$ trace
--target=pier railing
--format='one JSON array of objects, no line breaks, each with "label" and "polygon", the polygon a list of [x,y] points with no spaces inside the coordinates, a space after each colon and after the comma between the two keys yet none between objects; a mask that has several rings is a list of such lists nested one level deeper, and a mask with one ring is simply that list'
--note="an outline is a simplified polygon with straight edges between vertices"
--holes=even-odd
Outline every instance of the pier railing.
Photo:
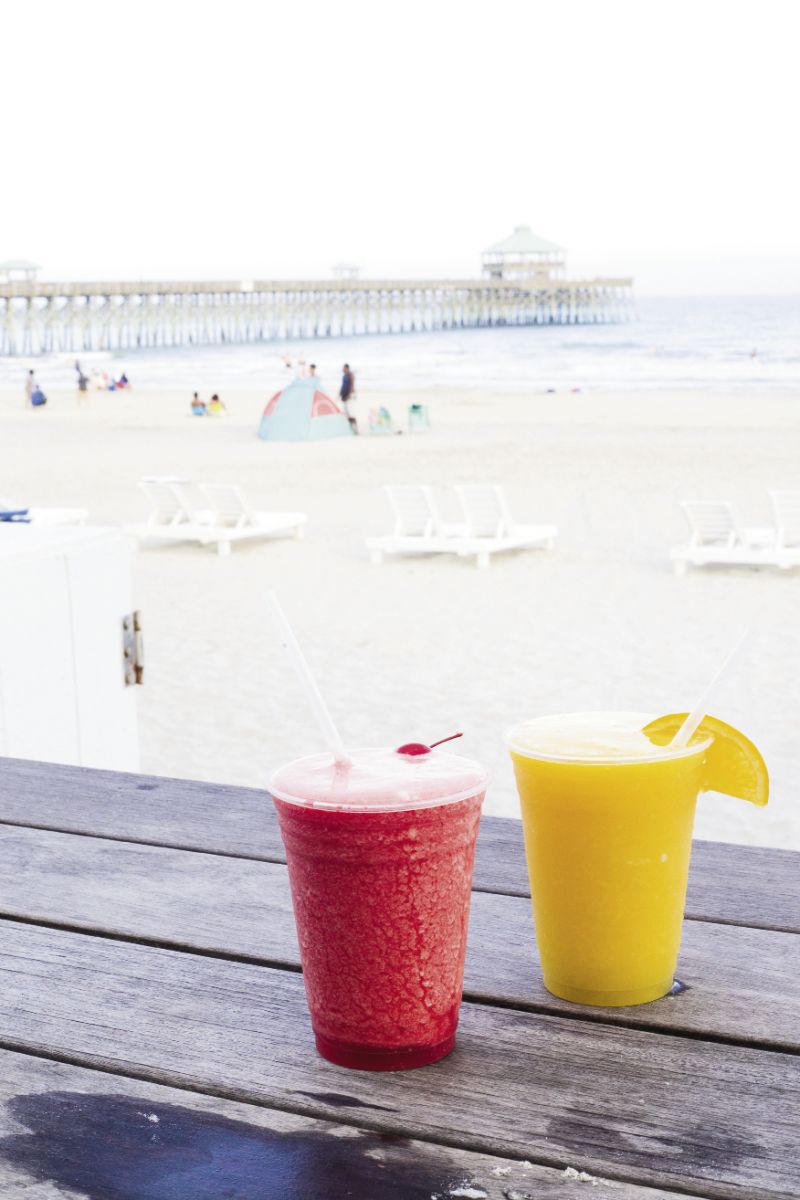
[{"label": "pier railing", "polygon": [[408,280],[262,281],[178,281],[0,282],[0,354],[5,355],[253,342],[508,325],[574,324],[625,321],[632,312],[632,280],[626,277],[554,281],[544,285],[498,280],[412,281]]}]

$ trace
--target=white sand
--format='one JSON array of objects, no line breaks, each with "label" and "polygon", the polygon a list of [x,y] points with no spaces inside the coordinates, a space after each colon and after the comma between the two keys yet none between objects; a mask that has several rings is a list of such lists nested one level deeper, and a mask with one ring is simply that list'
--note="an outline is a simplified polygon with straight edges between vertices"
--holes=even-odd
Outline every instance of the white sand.
[{"label": "white sand", "polygon": [[[136,589],[146,628],[147,680],[140,694],[142,769],[151,772],[261,786],[273,764],[320,747],[295,680],[288,675],[266,615],[265,592],[277,587],[346,738],[352,745],[432,740],[464,728],[463,750],[489,763],[494,773],[486,811],[514,815],[517,801],[500,733],[517,719],[542,713],[608,707],[667,713],[688,708],[744,625],[755,622],[757,633],[715,711],[749,733],[765,753],[773,778],[773,798],[767,811],[717,796],[700,803],[698,836],[800,849],[800,806],[793,775],[800,766],[800,572],[716,568],[674,578],[666,551],[685,537],[677,498],[731,498],[746,524],[769,522],[768,487],[800,488],[800,394],[654,393],[514,396],[471,393],[427,396],[435,428],[425,435],[268,446],[254,436],[265,396],[226,393],[231,416],[218,421],[186,417],[187,395],[137,392],[93,395],[89,409],[76,409],[73,394],[52,394],[45,412],[24,412],[19,394],[0,396],[1,492],[32,504],[86,505],[96,523],[133,522],[146,514],[135,480],[147,472],[240,482],[256,507],[308,511],[307,539],[237,546],[228,559],[191,545],[142,551],[136,556]],[[461,481],[502,481],[519,520],[555,521],[561,534],[556,552],[499,556],[488,571],[448,557],[368,565],[363,538],[390,529],[382,483],[425,482],[441,486]],[[384,400],[400,416],[404,406],[396,394]]]}]

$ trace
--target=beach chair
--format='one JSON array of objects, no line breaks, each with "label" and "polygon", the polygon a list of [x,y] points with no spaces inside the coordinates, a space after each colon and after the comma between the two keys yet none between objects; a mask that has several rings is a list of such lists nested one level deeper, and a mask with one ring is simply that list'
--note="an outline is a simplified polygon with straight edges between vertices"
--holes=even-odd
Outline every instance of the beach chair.
[{"label": "beach chair", "polygon": [[19,504],[14,500],[1,499],[0,504],[0,519],[8,524],[37,524],[37,526],[59,526],[59,524],[85,524],[89,519],[89,509],[61,509],[39,508],[28,508],[23,504]]},{"label": "beach chair", "polygon": [[89,519],[89,509],[42,509],[38,508],[22,509],[17,504],[11,505],[9,510],[0,503],[0,509],[4,511],[23,512],[14,523],[35,524],[39,526],[60,526],[60,524],[85,524]]},{"label": "beach chair", "polygon": [[523,549],[538,548],[553,549],[559,531],[555,525],[519,525],[512,519],[502,486],[481,484],[476,485],[456,485],[455,490],[465,517],[465,524],[462,544],[458,552],[463,557],[475,555],[479,567],[489,567],[492,553]]},{"label": "beach chair", "polygon": [[191,515],[184,503],[178,489],[189,482],[179,477],[144,477],[139,482],[139,487],[150,502],[151,510],[146,524],[150,527],[168,529],[192,523]]},{"label": "beach chair", "polygon": [[380,564],[386,554],[420,554],[459,553],[465,530],[463,525],[446,524],[441,520],[430,488],[422,485],[401,485],[384,487],[395,519],[394,528],[391,534],[367,539],[366,544],[372,564]]},{"label": "beach chair", "polygon": [[197,485],[209,508],[201,513],[201,524],[208,516],[210,523],[205,532],[204,542],[216,542],[218,554],[230,554],[231,542],[261,538],[282,533],[293,533],[296,538],[302,538],[307,520],[307,514],[300,512],[266,512],[253,510],[240,487],[233,484],[210,483]]},{"label": "beach chair", "polygon": [[375,435],[379,435],[394,434],[394,429],[391,414],[385,406],[380,406],[370,410],[368,417],[368,429],[370,434]]},{"label": "beach chair", "polygon": [[670,551],[676,575],[684,575],[690,565],[700,567],[710,565],[779,565],[776,529],[766,528],[744,528],[739,525],[732,503],[719,501],[685,501],[680,504],[690,530],[690,538],[687,544],[674,548]]},{"label": "beach chair", "polygon": [[771,490],[769,494],[775,516],[776,528],[776,537],[775,546],[778,568],[787,569],[800,565],[800,491]]},{"label": "beach chair", "polygon": [[146,523],[127,527],[127,531],[139,541],[162,542],[176,542],[195,541],[202,545],[215,545],[220,555],[230,554],[232,542],[264,537],[283,532],[293,532],[300,537],[307,518],[305,513],[265,513],[252,510],[238,486],[227,484],[198,484],[179,477],[148,477],[140,481],[140,487],[151,503],[151,513]]},{"label": "beach chair", "polygon": [[410,432],[428,430],[430,429],[430,423],[428,407],[420,403],[411,403],[408,409],[408,426]]},{"label": "beach chair", "polygon": [[22,523],[43,526],[78,525],[85,525],[88,519],[88,510],[81,508],[38,507],[27,507],[14,501],[0,499],[0,518],[5,523]]},{"label": "beach chair", "polygon": [[137,544],[144,542],[156,542],[175,543],[185,541],[200,540],[200,524],[206,525],[210,523],[209,513],[201,515],[196,505],[190,509],[185,491],[190,486],[189,481],[179,477],[167,476],[152,476],[140,479],[138,485],[150,504],[150,512],[145,522],[126,526],[126,531]]}]

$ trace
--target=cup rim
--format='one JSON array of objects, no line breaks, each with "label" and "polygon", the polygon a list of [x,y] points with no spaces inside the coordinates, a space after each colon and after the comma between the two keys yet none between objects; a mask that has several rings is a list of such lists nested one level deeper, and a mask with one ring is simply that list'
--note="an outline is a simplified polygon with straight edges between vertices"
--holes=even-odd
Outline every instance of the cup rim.
[{"label": "cup rim", "polygon": [[[270,773],[267,786],[270,796],[294,806],[317,810],[359,814],[409,812],[459,803],[467,799],[480,796],[483,804],[490,779],[490,773],[484,765],[476,760],[446,752],[450,758],[457,758],[474,766],[482,775],[468,788],[422,800],[409,797],[407,801],[397,799],[375,804],[352,803],[334,799],[308,799],[275,786],[275,778],[281,771],[311,759],[323,759],[330,753],[324,751],[309,755],[304,755],[282,764]],[[389,747],[357,747],[351,752],[356,756],[359,752],[393,749]]]},{"label": "cup rim", "polygon": [[[517,722],[502,733],[503,740],[509,752],[536,761],[592,766],[646,764],[692,757],[697,754],[707,751],[714,741],[713,735],[708,736],[700,742],[692,742],[687,746],[670,750],[669,746],[658,747],[654,744],[652,753],[624,755],[587,755],[562,753],[556,754],[534,751],[515,743],[513,736],[520,726],[528,722]],[[561,716],[567,717],[585,714],[572,712],[560,714],[543,714],[543,716]],[[601,713],[605,710],[594,710],[592,715]]]}]

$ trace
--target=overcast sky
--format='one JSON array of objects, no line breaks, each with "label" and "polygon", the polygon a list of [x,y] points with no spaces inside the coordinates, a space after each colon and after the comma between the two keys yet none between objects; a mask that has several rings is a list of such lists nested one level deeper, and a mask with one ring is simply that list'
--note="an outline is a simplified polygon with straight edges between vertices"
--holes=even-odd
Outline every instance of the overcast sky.
[{"label": "overcast sky", "polygon": [[800,292],[799,5],[795,0],[521,0],[423,0],[346,0],[300,3],[182,0],[5,0],[2,23],[0,257],[32,257],[49,277],[328,277],[332,263],[352,259],[369,275],[468,276],[478,269],[480,251],[521,223],[568,247],[570,273],[634,274],[639,293]]}]

